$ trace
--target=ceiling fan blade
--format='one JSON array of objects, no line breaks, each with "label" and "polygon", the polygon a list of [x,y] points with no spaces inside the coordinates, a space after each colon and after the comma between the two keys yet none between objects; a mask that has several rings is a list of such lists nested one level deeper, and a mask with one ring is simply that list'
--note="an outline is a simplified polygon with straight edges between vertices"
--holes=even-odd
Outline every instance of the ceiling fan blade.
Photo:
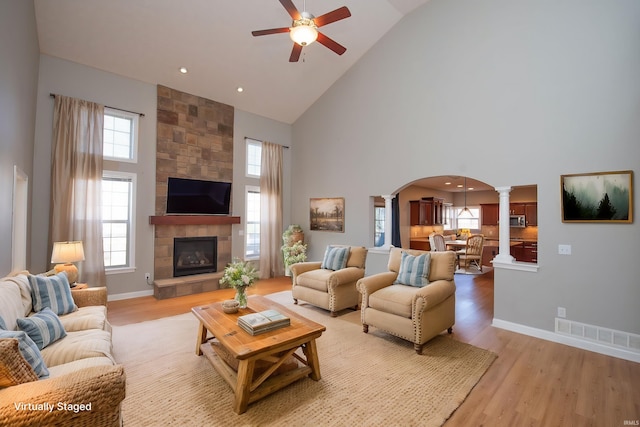
[{"label": "ceiling fan blade", "polygon": [[302,46],[297,44],[298,43],[293,43],[293,48],[290,57],[289,62],[297,62],[299,59],[302,50]]},{"label": "ceiling fan blade", "polygon": [[317,27],[321,27],[328,24],[347,18],[351,16],[349,9],[345,6],[342,7],[335,10],[322,15],[313,19]]},{"label": "ceiling fan blade", "polygon": [[327,36],[319,32],[318,33],[317,41],[323,45],[336,53],[336,54],[341,55],[345,53],[347,49]]},{"label": "ceiling fan blade", "polygon": [[255,36],[261,36],[273,34],[289,32],[290,31],[289,27],[284,27],[282,28],[277,28],[262,30],[252,31],[252,35]]},{"label": "ceiling fan blade", "polygon": [[297,20],[301,18],[301,15],[294,4],[293,4],[292,0],[280,0],[280,2],[290,15],[291,16],[293,20]]}]

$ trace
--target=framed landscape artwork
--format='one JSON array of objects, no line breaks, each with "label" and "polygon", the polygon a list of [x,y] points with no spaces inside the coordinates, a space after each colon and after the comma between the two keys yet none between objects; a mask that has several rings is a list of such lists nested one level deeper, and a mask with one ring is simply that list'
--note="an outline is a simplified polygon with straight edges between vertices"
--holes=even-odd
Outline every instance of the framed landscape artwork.
[{"label": "framed landscape artwork", "polygon": [[345,207],[344,198],[310,198],[310,230],[321,231],[344,232],[344,211]]},{"label": "framed landscape artwork", "polygon": [[561,175],[562,207],[562,222],[631,223],[633,220],[633,171],[618,171],[616,172],[605,172],[565,175]]}]

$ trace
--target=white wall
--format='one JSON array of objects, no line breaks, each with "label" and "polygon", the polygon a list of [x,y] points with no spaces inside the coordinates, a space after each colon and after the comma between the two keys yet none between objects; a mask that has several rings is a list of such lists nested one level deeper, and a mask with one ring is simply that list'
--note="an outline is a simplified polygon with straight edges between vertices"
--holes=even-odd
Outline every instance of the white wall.
[{"label": "white wall", "polygon": [[[9,273],[12,266],[12,212],[13,190],[13,171],[15,165],[28,176],[30,190],[33,189],[32,171],[34,130],[36,103],[36,97],[39,61],[39,48],[35,23],[34,2],[21,0],[2,0],[0,4],[0,84],[0,242],[0,278]],[[29,266],[29,254],[25,254],[28,268]]]},{"label": "white wall", "polygon": [[[309,197],[345,197],[346,233],[308,232],[311,259],[320,259],[325,246],[330,243],[367,244],[372,229],[369,196],[393,193],[414,179],[442,175],[465,175],[495,186],[537,185],[539,236],[539,271],[535,273],[500,270],[495,272],[495,318],[545,330],[553,330],[557,305],[566,307],[568,319],[640,334],[640,286],[633,268],[635,255],[632,244],[640,237],[639,224],[562,224],[560,214],[560,174],[640,169],[639,115],[640,91],[640,2],[629,0],[504,1],[500,0],[432,0],[400,22],[294,124],[293,192],[292,219],[308,230]],[[383,269],[387,258],[370,253],[367,267],[370,273]],[[557,244],[572,244],[572,256],[558,256]]]}]

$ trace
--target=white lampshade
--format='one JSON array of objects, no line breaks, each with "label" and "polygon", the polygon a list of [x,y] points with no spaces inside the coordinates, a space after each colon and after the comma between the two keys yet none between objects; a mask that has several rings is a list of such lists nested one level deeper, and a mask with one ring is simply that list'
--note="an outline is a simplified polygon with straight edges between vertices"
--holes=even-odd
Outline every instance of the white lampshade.
[{"label": "white lampshade", "polygon": [[70,263],[84,260],[85,259],[82,241],[69,241],[65,242],[54,242],[51,260],[52,263]]},{"label": "white lampshade", "polygon": [[298,25],[290,28],[290,38],[296,43],[302,46],[308,45],[312,43],[317,39],[318,33],[317,29],[312,26],[308,25]]}]

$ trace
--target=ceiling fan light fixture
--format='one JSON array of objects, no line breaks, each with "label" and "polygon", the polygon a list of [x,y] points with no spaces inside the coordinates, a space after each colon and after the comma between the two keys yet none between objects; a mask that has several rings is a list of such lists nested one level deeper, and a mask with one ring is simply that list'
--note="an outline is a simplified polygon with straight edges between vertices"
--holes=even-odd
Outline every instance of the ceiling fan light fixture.
[{"label": "ceiling fan light fixture", "polygon": [[290,29],[290,38],[296,43],[301,46],[306,46],[317,40],[318,34],[317,28],[312,19],[302,18],[294,21],[293,25]]}]

